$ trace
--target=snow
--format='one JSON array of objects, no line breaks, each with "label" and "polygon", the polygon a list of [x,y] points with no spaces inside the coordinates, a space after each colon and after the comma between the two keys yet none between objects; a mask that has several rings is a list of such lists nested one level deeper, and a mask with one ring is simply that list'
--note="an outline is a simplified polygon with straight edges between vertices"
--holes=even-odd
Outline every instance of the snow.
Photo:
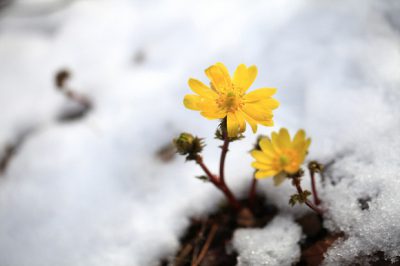
[{"label": "snow", "polygon": [[289,266],[299,261],[300,257],[300,248],[298,244],[300,240],[302,233],[301,227],[293,221],[290,217],[280,216],[276,216],[268,225],[261,229],[242,229],[236,230],[233,239],[233,246],[239,254],[238,257],[238,266],[276,265]]},{"label": "snow", "polygon": [[[77,1],[48,0],[39,2],[21,1],[0,12],[0,147],[15,142],[19,135],[29,132],[0,181],[0,265],[14,266],[81,265],[156,265],[159,259],[174,254],[179,245],[179,237],[188,225],[190,217],[207,214],[217,207],[222,195],[212,187],[192,177],[202,173],[200,169],[178,157],[167,163],[160,161],[155,154],[183,130],[206,138],[205,161],[213,169],[217,169],[219,142],[212,137],[217,123],[205,120],[197,113],[183,109],[182,98],[189,91],[186,81],[191,76],[206,81],[203,69],[218,61],[224,62],[232,72],[238,63],[257,64],[260,73],[253,87],[278,87],[277,99],[282,103],[275,115],[276,130],[283,125],[293,132],[302,127],[313,138],[309,158],[325,163],[335,161],[327,170],[325,182],[318,187],[326,210],[325,226],[332,231],[342,231],[347,236],[327,252],[326,265],[345,265],[360,256],[382,251],[390,260],[400,255],[399,195],[400,145],[400,101],[399,1],[381,1],[291,1],[287,0],[249,1],[188,1],[170,0],[136,1],[121,0]],[[294,190],[288,182],[276,189],[270,180],[263,180],[259,188],[269,201],[277,205],[282,215],[263,229],[241,230],[235,233],[247,239],[242,242],[235,237],[235,245],[246,253],[250,246],[246,235],[272,237],[278,235],[286,238],[291,250],[296,250],[296,236],[278,233],[284,226],[299,233],[293,219],[309,211],[305,206],[290,207],[287,202]],[[64,66],[72,71],[70,86],[91,99],[95,107],[83,119],[61,124],[56,118],[68,106],[68,102],[53,86],[53,75]],[[238,195],[245,195],[251,174],[249,150],[256,138],[250,131],[245,140],[232,144],[227,162],[228,183]],[[259,134],[269,134],[272,129],[260,127]],[[368,209],[360,209],[360,200],[367,200]],[[276,260],[288,259],[282,251]],[[309,187],[309,179],[303,178],[304,188]]]}]

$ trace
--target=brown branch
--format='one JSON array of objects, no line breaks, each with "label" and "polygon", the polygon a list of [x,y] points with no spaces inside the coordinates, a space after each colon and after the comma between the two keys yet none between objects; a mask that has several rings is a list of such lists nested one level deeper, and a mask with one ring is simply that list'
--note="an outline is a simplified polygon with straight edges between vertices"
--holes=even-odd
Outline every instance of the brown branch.
[{"label": "brown branch", "polygon": [[208,220],[204,221],[203,220],[201,228],[194,242],[194,247],[192,257],[192,265],[194,264],[198,257],[200,247],[199,246],[199,245],[204,237],[205,232],[207,227],[207,221]]},{"label": "brown branch", "polygon": [[217,224],[213,224],[212,228],[211,228],[206,241],[199,255],[194,263],[192,263],[192,266],[198,266],[204,258],[207,253],[212,242],[214,238],[218,228],[218,226]]}]

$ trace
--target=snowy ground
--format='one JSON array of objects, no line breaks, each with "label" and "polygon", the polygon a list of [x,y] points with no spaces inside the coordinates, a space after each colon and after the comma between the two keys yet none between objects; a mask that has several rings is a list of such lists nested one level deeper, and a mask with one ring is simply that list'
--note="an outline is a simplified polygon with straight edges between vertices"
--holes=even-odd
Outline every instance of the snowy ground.
[{"label": "snowy ground", "polygon": [[[19,135],[30,132],[0,180],[0,265],[9,266],[96,265],[156,265],[159,258],[173,254],[179,246],[178,238],[188,225],[190,216],[204,214],[215,208],[222,195],[212,187],[192,177],[201,171],[179,157],[166,164],[154,155],[181,131],[189,131],[206,138],[208,145],[205,152],[206,162],[216,170],[218,149],[213,134],[217,122],[206,121],[197,113],[183,109],[182,98],[188,92],[187,79],[193,77],[206,80],[202,70],[218,61],[224,62],[232,72],[239,63],[258,65],[259,75],[253,87],[269,86],[278,88],[277,99],[282,103],[275,116],[277,128],[283,125],[293,130],[304,128],[313,139],[309,158],[334,163],[329,169],[325,186],[320,188],[324,204],[328,211],[325,226],[331,230],[342,231],[349,237],[330,249],[325,262],[329,265],[343,265],[358,256],[383,250],[390,259],[400,255],[400,193],[400,106],[400,19],[400,4],[397,0],[379,1],[366,0],[332,1],[324,0],[186,1],[172,0],[156,1],[100,0],[65,1],[59,0],[21,0],[0,11],[0,147],[14,142]],[[54,89],[53,76],[63,66],[72,70],[71,86],[90,96],[95,108],[83,119],[68,123],[60,123],[55,119],[68,105],[68,101]],[[246,140],[232,145],[228,158],[228,182],[238,194],[243,193],[250,181],[251,172],[249,150],[256,137],[249,131]],[[292,208],[286,203],[293,189],[288,183],[277,189],[266,179],[260,187],[269,200],[277,204],[286,217],[296,217],[308,210],[304,206]],[[286,229],[274,224],[263,231],[296,231],[297,225],[287,218]],[[296,251],[298,237],[294,236],[275,244],[277,249],[291,247]],[[360,209],[359,199],[368,200],[368,209]],[[259,133],[268,134],[272,129],[262,128]]]}]

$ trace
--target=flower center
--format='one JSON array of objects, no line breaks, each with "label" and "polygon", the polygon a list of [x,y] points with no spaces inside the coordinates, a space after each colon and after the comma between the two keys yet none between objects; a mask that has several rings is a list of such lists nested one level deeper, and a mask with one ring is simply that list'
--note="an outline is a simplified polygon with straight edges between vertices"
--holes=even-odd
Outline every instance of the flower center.
[{"label": "flower center", "polygon": [[242,95],[236,92],[232,91],[228,91],[220,94],[218,99],[216,101],[217,104],[220,109],[223,110],[228,113],[229,112],[234,112],[238,109],[243,105],[242,100]]},{"label": "flower center", "polygon": [[297,172],[300,166],[300,161],[299,154],[295,150],[289,149],[285,149],[284,151],[283,149],[276,163],[279,165],[279,168],[287,172],[292,173]]}]

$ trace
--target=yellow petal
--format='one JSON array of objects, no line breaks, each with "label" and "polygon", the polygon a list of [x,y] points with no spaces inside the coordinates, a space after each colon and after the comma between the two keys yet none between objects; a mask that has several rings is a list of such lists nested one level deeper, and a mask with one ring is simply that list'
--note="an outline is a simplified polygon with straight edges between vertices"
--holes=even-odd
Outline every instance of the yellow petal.
[{"label": "yellow petal", "polygon": [[216,102],[208,98],[202,97],[200,97],[200,101],[197,103],[197,107],[201,109],[202,111],[213,112],[220,112],[220,110]]},{"label": "yellow petal", "polygon": [[271,161],[269,157],[264,153],[262,151],[256,150],[252,150],[250,153],[253,158],[260,162],[265,163],[270,163]]},{"label": "yellow petal", "polygon": [[249,93],[244,96],[245,101],[250,103],[251,102],[257,102],[261,100],[270,98],[272,95],[276,93],[276,89],[274,88],[260,88]]},{"label": "yellow petal", "polygon": [[311,138],[308,138],[306,141],[306,145],[304,146],[307,148],[305,148],[307,151],[311,143]]},{"label": "yellow petal", "polygon": [[272,119],[270,120],[260,121],[259,123],[262,125],[269,127],[275,126],[274,125],[274,123]]},{"label": "yellow petal", "polygon": [[239,128],[239,124],[234,113],[228,113],[227,118],[227,125],[228,137],[236,137],[238,134]]},{"label": "yellow petal", "polygon": [[264,164],[266,163],[256,162],[258,161],[254,162],[251,165],[253,168],[265,171],[268,170],[273,170],[271,166],[272,165]]},{"label": "yellow petal", "polygon": [[255,173],[255,177],[258,179],[270,177],[274,176],[277,172],[275,170],[265,171],[260,170]]},{"label": "yellow petal", "polygon": [[300,147],[301,145],[305,140],[305,131],[303,130],[299,130],[294,137],[293,142],[293,147]]},{"label": "yellow petal", "polygon": [[228,73],[226,68],[222,63],[218,63],[212,66],[211,66],[205,70],[205,72],[208,77],[214,86],[214,87],[218,92],[222,92],[231,87],[231,81],[229,73]]},{"label": "yellow petal", "polygon": [[243,111],[254,120],[258,122],[259,121],[264,121],[269,120],[272,118],[272,114],[260,108],[260,106],[255,104],[245,104],[242,108]]},{"label": "yellow petal", "polygon": [[289,133],[287,129],[285,128],[281,128],[279,132],[279,138],[280,146],[283,147],[287,147],[285,148],[291,147],[291,142]]},{"label": "yellow petal", "polygon": [[201,101],[201,97],[197,95],[186,95],[184,98],[183,102],[185,107],[192,110],[201,110],[198,106],[198,105]]},{"label": "yellow petal", "polygon": [[256,66],[250,66],[248,69],[245,64],[240,64],[237,68],[234,73],[233,79],[233,83],[243,91],[241,92],[243,92],[247,91],[254,81],[257,75],[257,70]]},{"label": "yellow petal", "polygon": [[235,115],[239,125],[239,132],[242,133],[246,130],[246,124],[244,116],[243,117],[242,112],[237,111],[236,113],[235,111]]},{"label": "yellow petal", "polygon": [[273,147],[275,151],[279,153],[281,150],[281,148],[279,140],[279,136],[276,132],[272,132],[271,138],[271,142]]},{"label": "yellow petal", "polygon": [[254,103],[259,105],[263,107],[262,108],[269,110],[273,110],[279,107],[280,103],[276,99],[270,98],[266,98],[268,99],[263,99],[257,102],[254,102]]},{"label": "yellow petal", "polygon": [[280,173],[274,176],[273,178],[274,184],[275,186],[279,186],[281,184],[285,181],[287,177],[285,173],[284,172],[280,172]]},{"label": "yellow petal", "polygon": [[270,139],[266,138],[262,138],[259,142],[259,144],[262,150],[266,155],[273,156],[275,152],[271,142]]},{"label": "yellow petal", "polygon": [[253,133],[256,133],[257,131],[257,122],[245,113],[246,112],[241,111],[240,112],[243,116],[247,122],[251,126]]},{"label": "yellow petal", "polygon": [[215,99],[218,97],[217,93],[216,93],[207,86],[201,82],[195,79],[189,79],[188,84],[192,91],[202,96],[209,98]]},{"label": "yellow petal", "polygon": [[210,120],[219,119],[221,119],[225,117],[226,115],[224,114],[212,112],[208,112],[204,111],[200,113],[202,116]]},{"label": "yellow petal", "polygon": [[254,81],[257,76],[258,71],[256,66],[254,65],[253,65],[248,68],[248,74],[249,78],[248,83],[248,88],[247,86],[246,91],[251,85]]}]

